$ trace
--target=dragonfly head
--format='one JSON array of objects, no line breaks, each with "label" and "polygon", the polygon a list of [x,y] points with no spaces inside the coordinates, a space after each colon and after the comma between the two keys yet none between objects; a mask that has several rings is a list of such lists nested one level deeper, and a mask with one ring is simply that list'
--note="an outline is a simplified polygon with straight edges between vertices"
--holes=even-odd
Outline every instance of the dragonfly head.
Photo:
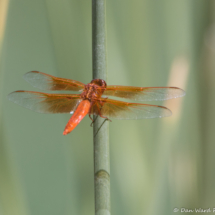
[{"label": "dragonfly head", "polygon": [[90,82],[93,84],[95,84],[105,89],[107,85],[105,81],[101,79],[94,79]]}]

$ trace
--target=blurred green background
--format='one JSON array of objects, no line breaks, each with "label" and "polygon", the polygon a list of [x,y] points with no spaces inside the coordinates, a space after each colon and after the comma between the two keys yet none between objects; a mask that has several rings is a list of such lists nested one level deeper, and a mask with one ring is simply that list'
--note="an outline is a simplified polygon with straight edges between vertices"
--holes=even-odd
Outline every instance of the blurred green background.
[{"label": "blurred green background", "polygon": [[[173,208],[182,209],[209,208],[213,211],[215,194],[215,66],[215,0],[163,0],[159,1],[145,0],[107,0],[107,8],[108,84],[139,86],[174,86],[183,88],[187,93],[185,97],[155,104],[164,105],[172,110],[173,114],[170,118],[157,119],[114,121],[110,124],[111,189],[112,214],[123,215],[141,215],[174,214]],[[22,79],[22,75],[29,71],[35,70],[65,78],[74,79],[88,84],[92,78],[91,11],[91,1],[75,0],[39,0],[35,1],[23,0],[0,0],[0,215],[68,215],[72,214],[87,215],[94,215],[93,141],[91,121],[87,116],[72,133],[66,136],[61,135],[70,116],[66,114],[58,115],[38,114],[7,101],[7,94],[16,90],[37,90]]]}]

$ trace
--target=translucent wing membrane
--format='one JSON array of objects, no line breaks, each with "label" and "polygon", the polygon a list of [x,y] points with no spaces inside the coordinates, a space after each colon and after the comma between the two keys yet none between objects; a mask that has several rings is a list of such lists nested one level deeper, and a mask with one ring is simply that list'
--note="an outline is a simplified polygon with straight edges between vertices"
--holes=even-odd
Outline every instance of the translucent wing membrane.
[{"label": "translucent wing membrane", "polygon": [[136,101],[155,101],[166,100],[183,96],[185,95],[185,91],[179,88],[175,87],[141,87],[123,86],[112,85],[108,86],[104,92],[103,95],[112,96],[129,99]]},{"label": "translucent wing membrane", "polygon": [[27,73],[22,77],[33,86],[43,90],[53,90],[76,91],[82,91],[84,87],[84,84],[78,81],[73,80],[69,79],[60,78],[40,72],[36,71],[32,71]]},{"label": "translucent wing membrane", "polygon": [[82,100],[78,94],[50,94],[38,92],[28,91],[16,91],[9,94],[8,97],[9,100],[19,105],[34,111],[41,113],[69,113],[75,110],[77,106],[80,102]]},{"label": "translucent wing membrane", "polygon": [[130,103],[109,99],[101,98],[101,100],[93,104],[92,108],[91,106],[90,114],[99,115],[112,119],[136,119],[151,118],[166,117],[171,115],[171,111],[168,108],[161,106],[152,105],[135,103]]}]

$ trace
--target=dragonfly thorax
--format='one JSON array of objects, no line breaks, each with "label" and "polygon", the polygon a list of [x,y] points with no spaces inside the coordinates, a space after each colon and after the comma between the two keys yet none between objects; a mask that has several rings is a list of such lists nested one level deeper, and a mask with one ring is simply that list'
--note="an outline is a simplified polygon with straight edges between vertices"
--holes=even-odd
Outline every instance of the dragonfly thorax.
[{"label": "dragonfly thorax", "polygon": [[96,79],[92,80],[90,84],[85,85],[84,91],[82,92],[81,97],[84,99],[89,99],[87,100],[92,101],[101,97],[103,93],[106,88],[106,82],[104,80],[100,79]]}]

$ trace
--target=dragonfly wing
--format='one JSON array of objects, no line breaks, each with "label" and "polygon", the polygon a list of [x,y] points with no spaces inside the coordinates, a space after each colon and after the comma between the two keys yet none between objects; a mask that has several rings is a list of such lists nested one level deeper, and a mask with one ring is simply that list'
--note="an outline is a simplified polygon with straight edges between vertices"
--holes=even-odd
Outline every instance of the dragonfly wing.
[{"label": "dragonfly wing", "polygon": [[90,112],[90,114],[99,115],[112,119],[139,119],[150,118],[167,117],[171,115],[172,114],[170,110],[168,108],[161,106],[144,104],[136,103],[130,103],[109,99],[101,98],[92,105]]},{"label": "dragonfly wing", "polygon": [[141,87],[123,86],[112,85],[108,86],[104,92],[103,95],[112,96],[129,99],[136,101],[157,101],[166,100],[174,98],[181,97],[185,95],[185,91],[179,88],[175,87]]},{"label": "dragonfly wing", "polygon": [[40,113],[70,113],[74,112],[78,105],[82,100],[79,94],[51,94],[38,92],[28,91],[16,91],[9,94],[8,97],[9,100],[21,106]]},{"label": "dragonfly wing", "polygon": [[36,71],[32,71],[27,73],[22,77],[33,86],[40,89],[45,90],[54,90],[75,91],[81,91],[83,90],[85,85],[82,83],[81,82],[69,79],[59,78],[51,75]]}]

